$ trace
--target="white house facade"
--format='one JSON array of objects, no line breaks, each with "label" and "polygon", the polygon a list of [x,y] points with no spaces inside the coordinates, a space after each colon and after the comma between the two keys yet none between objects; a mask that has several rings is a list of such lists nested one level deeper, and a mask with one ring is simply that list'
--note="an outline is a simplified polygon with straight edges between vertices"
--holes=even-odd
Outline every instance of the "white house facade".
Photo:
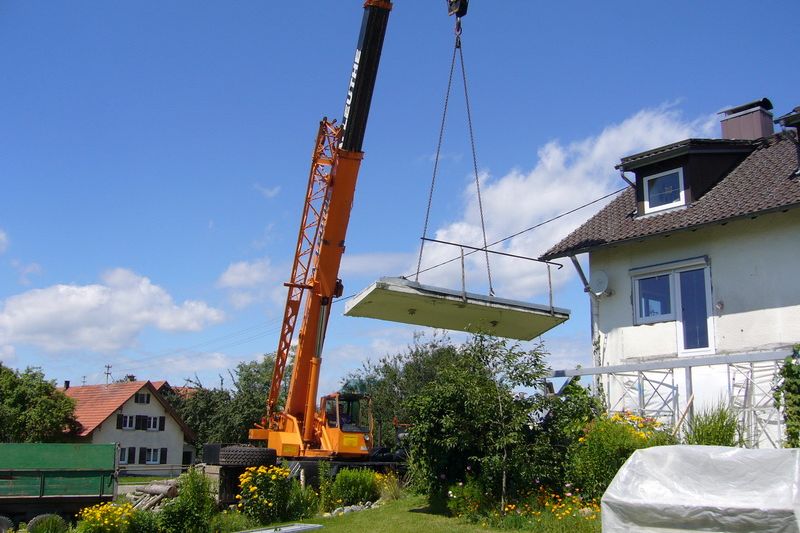
[{"label": "white house facade", "polygon": [[629,409],[671,418],[675,423],[681,412],[701,408],[725,401],[739,408],[753,430],[751,445],[780,444],[780,414],[769,411],[776,370],[800,339],[800,150],[797,135],[798,110],[782,118],[783,132],[772,134],[771,103],[765,99],[726,111],[722,132],[748,133],[749,138],[691,139],[624,158],[617,168],[635,175],[630,188],[541,257],[547,260],[589,253],[590,273],[580,273],[590,296],[596,367],[611,367],[616,371],[598,377],[612,410]]},{"label": "white house facade", "polygon": [[149,382],[127,382],[66,388],[65,393],[76,400],[76,416],[82,427],[80,434],[82,438],[92,443],[115,443],[119,445],[118,462],[123,472],[140,475],[175,475],[180,472],[182,465],[191,464],[193,457],[185,443],[193,438],[190,430],[175,411]]}]

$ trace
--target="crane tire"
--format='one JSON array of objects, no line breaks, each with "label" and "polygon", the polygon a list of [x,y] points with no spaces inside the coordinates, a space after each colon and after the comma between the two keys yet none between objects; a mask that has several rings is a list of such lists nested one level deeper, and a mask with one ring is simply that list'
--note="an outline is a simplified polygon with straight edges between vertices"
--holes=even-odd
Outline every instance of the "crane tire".
[{"label": "crane tire", "polygon": [[0,515],[0,533],[5,533],[9,531],[13,530],[14,526],[13,521],[9,518],[5,516]]},{"label": "crane tire", "polygon": [[264,448],[245,446],[228,446],[220,450],[219,457],[219,464],[225,466],[266,466],[275,465],[277,461],[276,450],[269,448]]}]

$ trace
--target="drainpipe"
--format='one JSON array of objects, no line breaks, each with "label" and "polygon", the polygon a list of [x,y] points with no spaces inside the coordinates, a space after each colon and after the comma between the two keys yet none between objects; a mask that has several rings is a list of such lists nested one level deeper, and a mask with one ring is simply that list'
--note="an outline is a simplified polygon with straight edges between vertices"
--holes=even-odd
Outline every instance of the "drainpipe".
[{"label": "drainpipe", "polygon": [[[585,291],[589,297],[591,320],[591,342],[594,347],[595,340],[599,338],[599,298],[591,291],[588,280],[578,260],[573,254],[569,256],[583,285]],[[599,389],[601,377],[597,373],[593,377],[593,386],[596,393]],[[593,355],[593,365],[597,367],[601,366],[601,361]]]}]

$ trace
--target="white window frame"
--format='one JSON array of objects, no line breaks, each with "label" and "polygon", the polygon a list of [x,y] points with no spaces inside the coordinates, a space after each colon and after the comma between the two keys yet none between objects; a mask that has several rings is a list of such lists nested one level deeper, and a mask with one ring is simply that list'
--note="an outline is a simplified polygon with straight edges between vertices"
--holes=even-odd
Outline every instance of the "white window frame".
[{"label": "white window frame", "polygon": [[[685,205],[685,199],[684,176],[682,166],[678,168],[643,177],[643,185],[644,193],[643,197],[644,205],[644,213],[649,214]],[[650,181],[663,176],[678,172],[679,194],[679,199],[674,202],[654,207],[650,207],[649,196],[649,185]]]},{"label": "white window frame", "polygon": [[120,452],[118,458],[118,464],[121,465],[127,465],[128,463],[127,459],[128,457],[128,448],[126,447],[119,447]]},{"label": "white window frame", "polygon": [[[632,283],[633,305],[633,322],[635,326],[665,322],[676,322],[676,343],[678,355],[706,355],[715,353],[715,335],[712,296],[713,290],[709,262],[706,256],[632,269],[630,271]],[[706,301],[706,308],[708,339],[708,347],[689,349],[684,349],[684,334],[681,296],[679,288],[679,277],[681,272],[703,269]],[[671,313],[652,317],[641,317],[639,305],[639,280],[665,274],[669,274]]]},{"label": "white window frame", "polygon": [[147,419],[147,425],[146,430],[149,431],[158,431],[159,429],[159,417],[152,417],[148,416]]},{"label": "white window frame", "polygon": [[135,415],[126,415],[122,414],[122,430],[135,430]]},{"label": "white window frame", "polygon": [[145,464],[150,464],[148,465],[156,464],[160,464],[160,448],[147,448],[146,455],[146,460]]}]

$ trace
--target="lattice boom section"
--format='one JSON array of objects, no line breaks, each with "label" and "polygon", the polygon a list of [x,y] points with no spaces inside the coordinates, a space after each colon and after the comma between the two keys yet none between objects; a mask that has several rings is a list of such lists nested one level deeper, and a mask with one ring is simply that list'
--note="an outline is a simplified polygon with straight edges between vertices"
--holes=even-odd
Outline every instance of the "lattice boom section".
[{"label": "lattice boom section", "polygon": [[288,357],[304,294],[308,286],[309,279],[320,244],[319,239],[324,230],[330,195],[330,175],[334,166],[341,132],[340,127],[324,118],[320,123],[315,147],[293,265],[290,280],[282,326],[269,395],[267,401],[267,418],[271,419],[278,399]]}]

